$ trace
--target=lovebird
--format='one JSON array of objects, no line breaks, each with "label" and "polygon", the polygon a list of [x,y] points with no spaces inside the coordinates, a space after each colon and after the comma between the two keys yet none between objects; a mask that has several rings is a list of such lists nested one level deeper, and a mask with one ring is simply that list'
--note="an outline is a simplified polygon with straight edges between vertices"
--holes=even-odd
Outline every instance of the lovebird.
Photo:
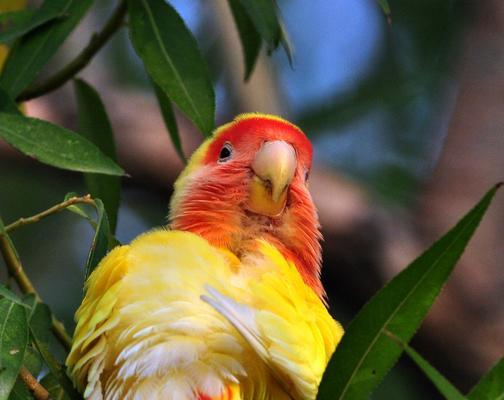
[{"label": "lovebird", "polygon": [[312,146],[303,132],[296,126],[280,117],[253,113],[241,115],[219,128],[194,152],[185,169],[175,182],[167,227],[150,231],[139,236],[130,244],[116,247],[100,262],[85,284],[85,298],[76,313],[76,326],[72,347],[66,362],[70,376],[86,399],[260,400],[315,399],[324,370],[344,332],[341,325],[330,316],[325,304],[325,293],[320,279],[321,257],[321,236],[317,213],[308,189],[308,179],[312,161]]}]

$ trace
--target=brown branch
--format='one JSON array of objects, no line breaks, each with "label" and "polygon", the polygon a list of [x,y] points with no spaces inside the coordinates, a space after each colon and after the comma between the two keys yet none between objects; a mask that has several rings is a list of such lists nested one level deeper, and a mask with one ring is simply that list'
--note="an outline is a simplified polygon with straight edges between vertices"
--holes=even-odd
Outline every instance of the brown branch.
[{"label": "brown branch", "polygon": [[71,79],[90,62],[94,56],[108,41],[113,34],[123,25],[123,21],[127,11],[126,1],[122,0],[111,17],[101,31],[92,36],[88,44],[76,58],[44,82],[30,87],[25,90],[17,97],[16,101],[26,101],[41,96],[58,88]]},{"label": "brown branch", "polygon": [[29,371],[26,367],[21,367],[19,374],[20,377],[33,395],[36,400],[49,400],[49,393],[35,378]]},{"label": "brown branch", "polygon": [[[0,251],[5,261],[9,273],[15,280],[23,293],[28,294],[34,294],[39,302],[43,301],[25,272],[12,243],[7,235],[7,233],[22,226],[37,222],[48,216],[61,211],[73,205],[81,203],[95,206],[93,199],[88,195],[81,197],[73,197],[33,216],[20,219],[8,225],[4,228],[4,232],[0,232]],[[52,330],[56,337],[66,350],[70,350],[72,341],[71,337],[67,332],[62,322],[60,321],[52,314],[51,316],[52,322]]]},{"label": "brown branch", "polygon": [[70,206],[77,204],[87,204],[95,206],[95,202],[94,201],[89,194],[81,197],[73,197],[48,209],[30,217],[21,218],[14,222],[4,227],[4,231],[8,233],[20,227],[30,224],[38,222],[42,219],[48,216],[58,212],[62,211]]},{"label": "brown branch", "polygon": [[[26,274],[23,267],[9,238],[4,234],[0,234],[0,251],[5,261],[9,274],[13,277],[24,294],[34,294],[37,300],[41,302],[43,301]],[[52,313],[51,315],[53,332],[57,338],[67,351],[70,350],[72,341],[70,336],[66,331],[62,322],[57,319]]]}]

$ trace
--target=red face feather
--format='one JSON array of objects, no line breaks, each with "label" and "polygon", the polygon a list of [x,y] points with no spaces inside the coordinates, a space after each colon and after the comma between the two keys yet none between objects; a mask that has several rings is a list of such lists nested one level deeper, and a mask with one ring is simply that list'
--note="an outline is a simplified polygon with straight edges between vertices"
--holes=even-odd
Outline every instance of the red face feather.
[{"label": "red face feather", "polygon": [[[171,218],[171,228],[194,232],[204,237],[215,246],[227,248],[238,256],[255,247],[257,238],[263,238],[277,247],[285,257],[293,261],[306,283],[322,297],[324,293],[319,277],[321,256],[319,224],[315,208],[306,186],[306,178],[312,162],[312,146],[301,130],[288,122],[274,117],[254,115],[240,118],[218,130],[199,162],[186,178],[179,201],[172,203]],[[264,143],[277,140],[285,141],[295,149],[297,164],[288,191],[286,207],[280,215],[274,218],[250,212],[246,206],[249,195],[250,182],[255,174],[251,167],[256,154]],[[231,145],[231,156],[223,162],[219,160],[223,147]]]}]

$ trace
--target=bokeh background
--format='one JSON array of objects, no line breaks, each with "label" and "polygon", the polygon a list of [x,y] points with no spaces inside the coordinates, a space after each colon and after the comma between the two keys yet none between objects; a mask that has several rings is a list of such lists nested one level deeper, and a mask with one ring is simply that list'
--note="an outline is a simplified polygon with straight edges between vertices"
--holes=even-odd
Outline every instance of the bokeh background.
[{"label": "bokeh background", "polygon": [[[311,177],[311,189],[320,214],[324,235],[324,277],[333,314],[346,325],[372,294],[459,219],[492,184],[504,179],[504,1],[390,0],[391,16],[385,16],[375,0],[280,0],[278,4],[296,54],[292,67],[281,49],[270,57],[263,51],[251,80],[244,84],[242,54],[236,29],[225,0],[197,1],[172,0],[173,4],[193,31],[212,70],[217,94],[217,122],[226,122],[239,112],[262,111],[281,115],[299,124],[315,144],[315,167]],[[122,29],[79,76],[97,88],[104,101],[114,129],[120,161],[130,176],[124,180],[116,237],[126,243],[140,233],[165,223],[172,184],[182,166],[171,144],[142,65]],[[501,192],[495,200],[466,253],[412,345],[464,391],[504,354],[504,197]],[[70,213],[62,213],[12,234],[25,266],[44,299],[69,327],[74,325],[72,316],[82,297],[83,268],[92,236],[90,227]],[[35,213],[61,201],[67,192],[86,192],[81,175],[42,166],[0,142],[0,213],[6,222]],[[376,399],[436,399],[438,395],[413,364],[404,358],[372,397]],[[52,94],[26,103],[26,113],[76,129],[76,108],[71,83]],[[47,75],[74,57],[108,16],[115,2],[99,1],[41,76]],[[203,137],[178,113],[185,152],[189,155]]]}]

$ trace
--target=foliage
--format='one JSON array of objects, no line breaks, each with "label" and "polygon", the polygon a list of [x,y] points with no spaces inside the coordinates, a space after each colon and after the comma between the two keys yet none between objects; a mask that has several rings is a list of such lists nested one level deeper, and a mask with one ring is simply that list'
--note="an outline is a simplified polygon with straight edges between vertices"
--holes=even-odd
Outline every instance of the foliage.
[{"label": "foliage", "polygon": [[[127,18],[131,41],[143,62],[152,82],[167,129],[180,157],[185,161],[173,108],[177,107],[206,136],[215,128],[215,94],[208,68],[196,40],[174,8],[163,0],[121,0],[105,25],[74,60],[43,82],[35,82],[39,73],[93,5],[93,0],[45,0],[38,9],[12,11],[0,15],[0,41],[12,47],[0,76],[0,137],[21,152],[53,167],[84,173],[87,187],[92,196],[80,197],[71,193],[60,203],[29,218],[23,218],[5,226],[0,219],[0,249],[9,273],[24,296],[19,295],[4,285],[0,284],[0,400],[33,398],[27,387],[26,374],[39,379],[38,385],[55,398],[80,399],[80,395],[74,388],[49,344],[56,338],[67,352],[71,338],[61,323],[42,300],[24,271],[21,260],[9,235],[13,231],[64,210],[70,211],[89,222],[95,233],[85,268],[86,278],[106,253],[119,243],[114,236],[120,197],[120,177],[125,171],[117,164],[113,132],[104,106],[97,91],[84,81],[76,79],[74,85],[79,117],[78,133],[47,122],[22,115],[19,106],[21,101],[44,95],[71,80],[93,57]],[[465,398],[445,378],[407,344],[420,325],[478,225],[497,190],[497,185],[451,230],[380,291],[355,317],[329,365],[321,385],[319,399],[365,399],[388,372],[404,350],[419,366],[447,398]],[[282,45],[290,58],[290,48],[274,0],[228,0],[242,44],[245,67],[245,81],[251,76],[262,45],[270,52]],[[468,394],[467,399],[483,398],[496,399],[504,395],[502,361]],[[390,9],[386,0],[378,2],[390,19]],[[96,219],[89,211],[90,206],[96,211]]]}]

